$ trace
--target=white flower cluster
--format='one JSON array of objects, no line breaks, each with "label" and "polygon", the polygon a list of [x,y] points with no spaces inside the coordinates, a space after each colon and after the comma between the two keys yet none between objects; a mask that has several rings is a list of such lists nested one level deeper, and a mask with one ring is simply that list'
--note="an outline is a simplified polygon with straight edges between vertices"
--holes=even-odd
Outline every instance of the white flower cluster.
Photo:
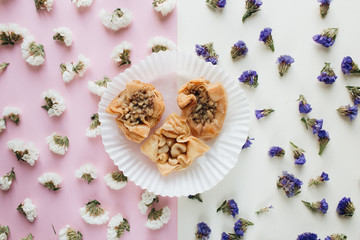
[{"label": "white flower cluster", "polygon": [[121,172],[116,171],[112,173],[110,173],[104,176],[104,178],[106,185],[110,187],[111,189],[115,190],[119,190],[126,186],[127,184],[127,177]]},{"label": "white flower cluster", "polygon": [[0,133],[4,130],[6,129],[6,122],[5,117],[1,117],[3,118],[0,118]]},{"label": "white flower cluster", "polygon": [[94,81],[88,81],[88,88],[90,92],[101,97],[104,93],[107,88],[108,82],[112,82],[111,81],[107,76],[104,76],[104,78],[100,80]]},{"label": "white flower cluster", "polygon": [[108,12],[104,9],[100,10],[99,15],[102,22],[105,27],[113,30],[116,31],[122,28],[126,28],[131,22],[133,18],[132,13],[131,11],[125,8],[117,8],[112,12]]},{"label": "white flower cluster", "polygon": [[130,59],[130,55],[132,47],[132,45],[130,42],[124,41],[123,42],[117,45],[113,50],[110,56],[115,62],[119,64],[119,67],[123,65],[128,65],[131,63]]},{"label": "white flower cluster", "polygon": [[21,45],[22,56],[25,61],[29,64],[33,66],[38,66],[43,64],[45,60],[45,53],[44,48],[42,44],[37,44],[33,36],[27,36],[23,41]]},{"label": "white flower cluster", "polygon": [[72,0],[72,4],[73,2],[78,8],[81,7],[88,7],[92,4],[93,0]]},{"label": "white flower cluster", "polygon": [[101,134],[101,128],[100,126],[101,124],[99,120],[99,114],[97,113],[95,114],[93,114],[91,118],[92,119],[92,123],[90,125],[87,129],[86,132],[86,136],[91,137],[95,137]]},{"label": "white flower cluster", "polygon": [[83,179],[87,181],[88,183],[88,184],[92,181],[97,178],[97,172],[98,174],[96,167],[91,164],[85,164],[80,167],[80,169],[76,170],[75,175],[75,177],[79,179]]},{"label": "white flower cluster", "polygon": [[152,52],[157,52],[161,51],[174,50],[176,49],[176,44],[171,40],[164,37],[158,36],[149,39],[148,44]]},{"label": "white flower cluster", "polygon": [[0,240],[7,240],[10,233],[9,227],[7,226],[0,225]]},{"label": "white flower cluster", "polygon": [[112,217],[108,224],[107,233],[107,240],[117,240],[121,238],[125,231],[130,231],[130,226],[127,220],[123,218],[121,214],[120,213]]},{"label": "white flower cluster", "polygon": [[[20,109],[16,107],[6,106],[3,111],[3,116],[8,118],[10,120],[16,123],[17,125],[20,121]],[[4,120],[5,122],[5,119]],[[5,126],[5,123],[4,124]]]},{"label": "white flower cluster", "polygon": [[39,10],[46,9],[48,12],[52,10],[52,7],[54,3],[54,0],[35,0],[35,6],[37,10]]},{"label": "white flower cluster", "polygon": [[163,16],[165,16],[171,12],[172,12],[176,5],[176,0],[153,0],[153,7],[156,12],[160,12]]},{"label": "white flower cluster", "polygon": [[56,133],[53,133],[53,134],[47,137],[46,140],[49,146],[49,149],[53,152],[60,155],[64,155],[68,149],[69,144],[69,140],[66,136],[62,136]]},{"label": "white flower cluster", "polygon": [[86,223],[90,224],[94,224],[98,225],[105,224],[109,219],[109,212],[100,207],[101,203],[96,200],[94,200],[87,203],[86,206],[79,209],[79,213]]},{"label": "white flower cluster", "polygon": [[73,41],[73,38],[72,33],[70,29],[66,27],[59,27],[54,29],[55,35],[53,37],[54,40],[57,40],[62,42],[67,46],[71,46]]},{"label": "white flower cluster", "polygon": [[28,37],[28,31],[17,24],[12,23],[8,25],[2,24],[0,24],[0,45],[12,44],[12,45],[23,40],[27,35]]},{"label": "white flower cluster", "polygon": [[70,225],[66,225],[65,227],[60,229],[59,234],[59,240],[80,240],[82,239],[82,235],[81,232],[77,231],[69,226]]},{"label": "white flower cluster", "polygon": [[2,177],[0,177],[0,188],[1,190],[6,191],[10,189],[12,182],[12,181],[16,179],[15,173],[12,167],[12,170],[8,173]]},{"label": "white flower cluster", "polygon": [[60,185],[62,181],[62,179],[57,173],[51,172],[47,172],[38,177],[38,179],[39,183],[43,185],[45,187],[50,190],[56,191],[60,189]]},{"label": "white flower cluster", "polygon": [[39,150],[35,147],[34,143],[30,142],[25,143],[24,141],[16,139],[14,139],[7,142],[7,146],[9,150],[13,151],[16,156],[18,160],[21,160],[28,163],[32,167],[38,159],[39,157]]},{"label": "white flower cluster", "polygon": [[149,207],[156,201],[158,201],[158,196],[153,193],[146,190],[142,193],[142,200],[138,203],[138,207],[141,213],[145,215]]},{"label": "white flower cluster", "polygon": [[6,62],[2,62],[1,64],[0,62],[0,73],[4,72],[7,67],[8,67],[10,63]]},{"label": "white flower cluster", "polygon": [[86,58],[84,55],[80,54],[78,57],[78,61],[76,64],[72,63],[64,63],[60,64],[61,71],[62,75],[62,79],[67,83],[73,80],[76,74],[77,75],[80,77],[82,77],[86,71],[90,63],[90,59]]},{"label": "white flower cluster", "polygon": [[171,212],[169,208],[167,206],[162,209],[158,210],[155,210],[154,207],[150,213],[149,213],[147,221],[145,225],[147,227],[150,229],[155,230],[162,228],[164,224],[167,224],[170,219]]},{"label": "white flower cluster", "polygon": [[37,209],[36,207],[29,198],[26,198],[24,201],[24,203],[22,203],[18,206],[17,210],[21,212],[30,222],[32,222],[36,219],[37,215]]},{"label": "white flower cluster", "polygon": [[59,116],[66,110],[66,106],[64,98],[56,91],[52,89],[50,89],[42,93],[42,99],[43,97],[45,101],[45,105],[41,106],[48,112],[48,116],[51,117],[55,116]]}]

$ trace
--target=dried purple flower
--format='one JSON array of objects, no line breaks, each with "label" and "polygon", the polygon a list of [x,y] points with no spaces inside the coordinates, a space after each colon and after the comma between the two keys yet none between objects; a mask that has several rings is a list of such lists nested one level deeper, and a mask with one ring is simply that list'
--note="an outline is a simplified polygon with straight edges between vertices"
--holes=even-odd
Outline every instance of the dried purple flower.
[{"label": "dried purple flower", "polygon": [[265,45],[269,46],[272,51],[274,52],[274,45],[272,36],[271,32],[272,34],[272,29],[270,28],[264,28],[260,33],[259,41],[263,41],[265,44]]},{"label": "dried purple flower", "polygon": [[307,130],[309,126],[310,127],[313,129],[313,134],[318,134],[318,133],[322,128],[323,124],[323,120],[322,119],[318,119],[312,118],[313,119],[307,118],[302,117],[301,120],[305,125],[305,126]]},{"label": "dried purple flower", "polygon": [[330,140],[329,135],[329,133],[328,132],[324,130],[320,130],[318,133],[319,150],[318,154],[321,155],[325,149],[326,146]]},{"label": "dried purple flower", "polygon": [[234,225],[234,230],[236,235],[240,237],[244,236],[244,234],[246,231],[248,226],[250,226],[254,225],[253,223],[247,220],[240,218],[239,219]]},{"label": "dried purple flower", "polygon": [[346,106],[342,106],[337,109],[337,110],[341,115],[349,117],[351,121],[355,119],[357,117],[358,113],[358,109],[357,105],[352,106],[348,105]]},{"label": "dried purple flower", "polygon": [[349,216],[349,217],[353,216],[353,215],[355,211],[355,207],[350,198],[343,197],[339,202],[336,210],[340,216]]},{"label": "dried purple flower", "polygon": [[234,44],[231,49],[231,57],[234,59],[243,55],[246,55],[248,51],[248,49],[245,42],[244,42],[240,40]]},{"label": "dried purple flower", "polygon": [[280,157],[284,156],[285,152],[286,151],[282,148],[277,146],[273,146],[273,148],[272,146],[268,152],[268,155],[271,157],[277,156],[275,157]]},{"label": "dried purple flower", "polygon": [[325,61],[325,65],[321,71],[319,76],[317,78],[320,82],[324,82],[326,84],[333,84],[337,78],[337,77],[335,73],[331,67],[330,68],[330,63],[326,63]]},{"label": "dried purple flower", "polygon": [[278,188],[283,190],[288,198],[292,197],[300,193],[301,185],[303,184],[301,180],[297,179],[293,174],[290,174],[285,171],[283,171],[283,176],[279,177],[277,184],[277,186]]},{"label": "dried purple flower", "polygon": [[206,62],[210,62],[214,65],[216,65],[218,61],[218,55],[215,51],[213,47],[213,43],[212,42],[202,45],[196,44],[195,47],[195,51],[197,55],[203,57]]},{"label": "dried purple flower", "polygon": [[317,234],[308,232],[304,233],[300,235],[299,234],[297,240],[321,240],[319,239],[318,239]]},{"label": "dried purple flower", "polygon": [[315,42],[320,44],[327,48],[333,45],[335,41],[338,32],[338,28],[327,28],[320,34],[315,35],[314,34],[313,39]]},{"label": "dried purple flower", "polygon": [[243,22],[254,13],[260,11],[260,6],[262,5],[262,1],[260,0],[246,0],[245,3],[246,12],[245,13],[242,18],[242,22]]},{"label": "dried purple flower", "polygon": [[226,4],[226,0],[206,0],[206,2],[208,5],[209,6],[216,8],[224,8]]},{"label": "dried purple flower", "polygon": [[320,13],[322,17],[325,17],[329,9],[330,5],[330,3],[333,1],[331,0],[318,0],[318,1],[320,4]]},{"label": "dried purple flower", "polygon": [[353,100],[355,105],[356,105],[360,104],[360,87],[350,86],[346,86],[346,87],[348,90]]},{"label": "dried purple flower", "polygon": [[323,214],[327,214],[326,213],[328,209],[328,204],[324,198],[323,200],[310,203],[311,202],[307,202],[302,200],[302,201],[306,207],[307,207],[311,210],[315,212],[315,211],[319,211],[323,213]]},{"label": "dried purple flower", "polygon": [[347,238],[347,236],[343,234],[333,234],[331,235],[326,237],[324,240],[346,240]]},{"label": "dried purple flower", "polygon": [[255,110],[255,115],[257,119],[259,119],[263,117],[266,117],[276,110],[272,109],[263,109],[261,110]]},{"label": "dried purple flower", "polygon": [[349,75],[351,73],[359,74],[360,72],[360,70],[358,66],[352,59],[350,56],[346,56],[348,57],[344,57],[342,63],[341,62],[341,67],[343,74],[347,74]]},{"label": "dried purple flower", "polygon": [[244,71],[241,76],[240,76],[238,80],[248,86],[256,88],[258,85],[258,76],[257,72],[252,70],[247,70],[249,71]]},{"label": "dried purple flower", "polygon": [[317,178],[312,178],[309,180],[308,187],[315,186],[316,186],[322,183],[330,180],[327,173],[323,172],[322,173],[321,175],[316,177]]},{"label": "dried purple flower", "polygon": [[303,95],[301,95],[298,97],[300,98],[296,100],[299,101],[299,112],[302,113],[306,114],[310,112],[311,112],[312,109],[310,104],[307,103],[307,101]]},{"label": "dried purple flower", "polygon": [[252,144],[251,140],[252,141],[256,139],[255,138],[251,138],[248,136],[246,140],[246,141],[242,147],[242,149],[249,148]]},{"label": "dried purple flower", "polygon": [[291,66],[292,63],[294,63],[294,59],[291,56],[287,55],[281,55],[277,60],[279,72],[280,76],[282,76],[288,71]]},{"label": "dried purple flower", "polygon": [[305,164],[306,161],[304,153],[306,151],[296,146],[294,143],[290,142],[291,146],[293,150],[293,153],[295,161],[294,163],[298,165],[302,165]]},{"label": "dried purple flower", "polygon": [[222,204],[216,211],[217,212],[221,211],[225,214],[228,215],[232,215],[234,219],[235,217],[238,213],[238,210],[237,203],[232,199],[228,200],[225,200]]},{"label": "dried purple flower", "polygon": [[201,222],[197,224],[197,232],[195,234],[195,239],[198,240],[206,240],[210,238],[211,229],[210,228],[205,222]]},{"label": "dried purple flower", "polygon": [[203,201],[201,197],[200,193],[198,193],[194,195],[188,195],[188,198],[191,199],[196,200],[200,202],[204,202]]}]

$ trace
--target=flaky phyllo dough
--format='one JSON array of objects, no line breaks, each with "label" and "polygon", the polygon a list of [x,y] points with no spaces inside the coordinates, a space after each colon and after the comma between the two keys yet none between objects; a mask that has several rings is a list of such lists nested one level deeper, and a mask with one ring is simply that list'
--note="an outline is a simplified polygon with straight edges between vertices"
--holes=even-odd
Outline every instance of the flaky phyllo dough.
[{"label": "flaky phyllo dough", "polygon": [[218,82],[214,83],[211,83],[203,78],[198,78],[190,81],[181,87],[178,92],[177,102],[182,112],[182,117],[186,118],[193,135],[207,141],[217,136],[221,131],[226,115],[228,102],[227,98],[227,94],[222,84]]},{"label": "flaky phyllo dough", "polygon": [[162,175],[167,175],[175,171],[185,170],[196,158],[201,156],[211,148],[198,138],[192,136],[185,119],[180,117],[176,113],[172,113],[166,120],[163,125],[142,144],[141,151],[153,161],[157,164],[159,171]]},{"label": "flaky phyllo dough", "polygon": [[161,93],[150,84],[141,82],[137,80],[130,81],[132,82],[127,82],[126,87],[109,105],[106,109],[106,112],[117,115],[116,120],[118,126],[128,139],[134,142],[139,143],[147,137],[151,128],[159,122],[165,109],[165,107]]}]

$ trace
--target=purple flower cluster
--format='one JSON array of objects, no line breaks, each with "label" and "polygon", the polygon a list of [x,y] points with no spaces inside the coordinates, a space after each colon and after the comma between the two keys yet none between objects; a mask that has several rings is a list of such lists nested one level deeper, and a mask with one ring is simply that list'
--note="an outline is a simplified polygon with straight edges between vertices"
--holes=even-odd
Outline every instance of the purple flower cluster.
[{"label": "purple flower cluster", "polygon": [[344,75],[345,74],[349,75],[351,73],[360,73],[360,70],[358,66],[353,60],[350,56],[346,56],[348,57],[344,57],[341,64],[341,68]]},{"label": "purple flower cluster", "polygon": [[268,155],[271,157],[277,156],[275,157],[280,157],[284,156],[285,152],[286,151],[282,148],[277,146],[273,146],[273,148],[272,146],[268,152]]},{"label": "purple flower cluster", "polygon": [[319,155],[321,155],[325,149],[325,148],[330,140],[329,133],[326,131],[322,129],[323,124],[323,120],[321,119],[318,120],[313,118],[312,119],[303,117],[301,120],[305,124],[306,128],[311,127],[313,131],[313,134],[317,134],[318,138],[319,146]]},{"label": "purple flower cluster", "polygon": [[320,13],[322,17],[326,16],[327,13],[329,9],[330,5],[330,2],[331,4],[332,0],[318,0],[318,1],[320,4]]},{"label": "purple flower cluster", "polygon": [[197,232],[195,233],[196,239],[197,240],[206,240],[210,238],[211,229],[210,228],[205,222],[201,222],[197,224]]},{"label": "purple flower cluster", "polygon": [[224,214],[233,216],[234,219],[236,215],[237,215],[239,210],[238,209],[237,203],[232,199],[228,200],[225,200],[222,204],[217,210],[217,212],[222,211]]},{"label": "purple flower cluster", "polygon": [[251,138],[248,136],[246,140],[246,141],[242,147],[242,149],[249,148],[252,144],[251,140],[252,141],[256,139],[255,138]]},{"label": "purple flower cluster", "polygon": [[210,6],[214,7],[215,8],[224,8],[226,4],[226,0],[206,0],[206,3]]},{"label": "purple flower cluster", "polygon": [[233,59],[234,59],[240,56],[245,55],[248,53],[248,49],[245,42],[240,40],[234,44],[231,49],[231,55]]},{"label": "purple flower cluster", "polygon": [[288,71],[291,66],[292,62],[293,64],[295,60],[290,56],[288,55],[281,55],[277,60],[278,67],[280,76],[282,76]]},{"label": "purple flower cluster", "polygon": [[195,47],[195,51],[197,55],[203,57],[206,62],[209,62],[215,65],[218,63],[218,56],[213,47],[213,43],[212,42],[202,45],[196,44]]},{"label": "purple flower cluster", "polygon": [[320,44],[327,48],[333,45],[335,41],[338,30],[337,28],[327,28],[329,29],[325,29],[322,34],[318,34],[313,36],[313,39],[315,42]]},{"label": "purple flower cluster", "polygon": [[351,121],[355,119],[357,117],[358,113],[358,109],[357,105],[353,105],[353,106],[348,105],[346,106],[342,106],[337,109],[337,110],[341,115],[349,117]]},{"label": "purple flower cluster", "polygon": [[272,51],[274,52],[274,45],[272,35],[272,29],[270,28],[264,28],[260,33],[259,41],[263,41],[265,44],[265,45],[269,46]]},{"label": "purple flower cluster", "polygon": [[245,3],[246,12],[245,13],[242,18],[242,20],[243,22],[254,13],[260,11],[260,6],[261,6],[263,2],[260,0],[246,0]]},{"label": "purple flower cluster", "polygon": [[311,105],[307,103],[307,101],[303,95],[300,95],[298,100],[296,101],[299,101],[299,112],[302,113],[306,114],[312,111]]},{"label": "purple flower cluster", "polygon": [[304,233],[300,235],[298,235],[297,240],[319,240],[317,234],[308,232]]},{"label": "purple flower cluster", "polygon": [[346,86],[346,87],[348,90],[353,100],[355,105],[356,105],[360,104],[360,87],[350,86]]},{"label": "purple flower cluster", "polygon": [[337,208],[337,213],[341,216],[353,216],[353,215],[355,211],[355,207],[350,198],[343,197],[339,202]]},{"label": "purple flower cluster", "polygon": [[241,239],[241,237],[243,237],[248,227],[249,226],[254,225],[253,223],[247,220],[240,218],[236,221],[233,228],[235,233],[227,233],[223,232],[221,236],[221,240],[232,240]]},{"label": "purple flower cluster", "polygon": [[310,187],[314,185],[318,185],[322,183],[330,180],[328,174],[324,172],[321,172],[323,173],[319,176],[315,178],[310,179],[308,185],[308,187]]},{"label": "purple flower cluster", "polygon": [[257,119],[259,119],[265,117],[269,115],[276,110],[272,109],[263,109],[261,110],[255,110],[255,115]]},{"label": "purple flower cluster", "polygon": [[321,199],[323,200],[315,202],[312,203],[304,201],[302,201],[306,207],[308,207],[310,210],[315,211],[319,211],[323,213],[324,214],[326,214],[328,209],[328,204],[325,199]]},{"label": "purple flower cluster", "polygon": [[252,70],[247,70],[249,71],[244,71],[241,76],[240,76],[238,80],[243,83],[252,87],[256,88],[258,85],[258,75],[256,71]]},{"label": "purple flower cluster", "polygon": [[291,145],[293,150],[293,154],[295,161],[294,163],[298,165],[302,165],[306,163],[306,159],[304,153],[306,151],[302,149],[295,145],[294,143],[290,142]]},{"label": "purple flower cluster", "polygon": [[326,237],[324,240],[346,240],[347,238],[347,236],[343,234],[333,234],[331,235]]},{"label": "purple flower cluster", "polygon": [[332,84],[336,81],[337,77],[335,73],[331,67],[330,68],[330,63],[325,63],[325,65],[321,71],[319,76],[316,78],[321,82],[322,82],[326,84]]},{"label": "purple flower cluster", "polygon": [[300,193],[301,185],[303,184],[301,180],[297,179],[293,174],[290,174],[285,171],[283,171],[283,176],[279,177],[279,179],[277,183],[277,186],[278,188],[283,190],[288,198],[292,197]]}]

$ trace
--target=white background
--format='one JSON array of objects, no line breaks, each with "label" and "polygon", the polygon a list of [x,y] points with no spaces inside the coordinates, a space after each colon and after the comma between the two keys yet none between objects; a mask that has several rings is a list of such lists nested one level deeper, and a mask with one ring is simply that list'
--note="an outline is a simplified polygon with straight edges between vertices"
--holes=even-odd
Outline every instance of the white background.
[{"label": "white background", "polygon": [[[261,7],[261,11],[254,14],[242,24],[241,18],[245,11],[245,0],[228,0],[224,9],[217,11],[210,8],[205,4],[205,0],[180,0],[178,4],[178,48],[182,51],[195,53],[195,44],[214,42],[214,47],[219,55],[219,63],[230,75],[235,83],[247,93],[251,110],[251,120],[249,135],[255,139],[251,147],[242,151],[236,166],[219,184],[209,191],[202,193],[203,203],[179,197],[179,222],[178,235],[180,240],[195,239],[196,223],[204,221],[212,228],[211,239],[221,239],[221,232],[233,232],[233,224],[238,220],[215,211],[224,200],[233,198],[238,204],[240,217],[250,220],[255,224],[246,231],[244,239],[266,240],[281,239],[296,239],[298,235],[304,232],[315,232],[321,240],[332,233],[344,233],[351,239],[360,239],[360,196],[359,192],[360,140],[360,118],[350,122],[348,118],[341,117],[336,110],[339,106],[353,104],[345,85],[360,86],[360,76],[343,76],[340,65],[344,56],[351,56],[355,62],[360,63],[360,14],[360,0],[334,0],[326,17],[322,19],[319,12],[319,3],[315,0],[266,0]],[[300,94],[304,95],[313,108],[307,117],[325,120],[323,128],[329,132],[331,139],[322,156],[318,156],[318,145],[317,138],[310,130],[306,130],[300,119],[303,115],[298,112],[298,98]],[[282,190],[277,190],[276,183],[283,170],[290,172],[303,181],[302,192],[289,200]],[[311,37],[330,27],[338,27],[339,31],[335,44],[328,49],[314,42]],[[345,196],[350,197],[357,209],[352,218],[339,217],[336,212],[337,203]],[[339,78],[331,86],[318,82],[317,78],[325,62],[330,62]],[[242,72],[249,69],[256,70],[259,75],[259,86],[254,89],[239,83],[237,79]],[[329,204],[328,214],[313,213],[305,207],[301,201],[316,201],[325,198]],[[230,47],[239,40],[244,40],[250,50],[246,56],[234,61],[230,58]],[[279,77],[276,61],[277,57],[284,54],[292,56],[296,61],[283,77]],[[295,166],[289,141],[306,150],[306,164],[302,166]],[[274,53],[258,40],[260,31],[266,27],[271,27],[275,48]],[[320,175],[323,170],[329,174],[330,181],[321,186],[309,188],[307,186],[309,179]],[[286,152],[284,158],[271,158],[266,154],[271,146],[282,146]],[[267,118],[256,120],[254,113],[254,109],[272,108],[276,111]],[[275,207],[268,213],[257,216],[254,211],[271,204]]]}]

